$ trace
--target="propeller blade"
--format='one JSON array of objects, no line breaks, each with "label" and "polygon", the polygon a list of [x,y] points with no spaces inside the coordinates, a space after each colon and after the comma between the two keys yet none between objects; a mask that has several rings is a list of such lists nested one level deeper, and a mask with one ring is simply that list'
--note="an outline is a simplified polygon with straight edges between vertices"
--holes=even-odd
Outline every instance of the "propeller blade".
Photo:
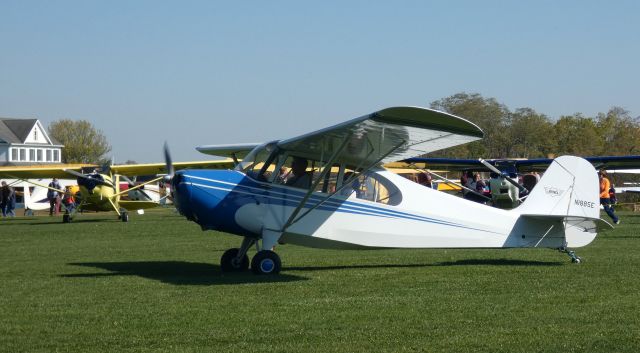
[{"label": "propeller blade", "polygon": [[89,176],[78,172],[74,170],[67,169],[63,169],[64,172],[83,179],[90,180],[96,183],[97,184],[113,187],[113,185],[107,181],[94,178],[92,178]]},{"label": "propeller blade", "polygon": [[479,157],[479,162],[492,171],[498,174],[502,177],[503,177],[509,182],[518,188],[521,192],[526,189],[515,180],[505,174],[494,166],[489,163],[483,159]]},{"label": "propeller blade", "polygon": [[171,157],[168,144],[169,143],[165,142],[164,147],[164,154],[167,173],[167,175],[165,178],[167,181],[172,179],[175,173],[175,170],[173,166]]}]

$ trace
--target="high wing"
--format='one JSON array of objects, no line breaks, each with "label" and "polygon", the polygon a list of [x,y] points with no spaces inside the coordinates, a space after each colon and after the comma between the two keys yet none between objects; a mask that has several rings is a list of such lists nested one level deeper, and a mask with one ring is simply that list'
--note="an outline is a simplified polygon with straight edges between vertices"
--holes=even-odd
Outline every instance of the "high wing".
[{"label": "high wing", "polygon": [[118,203],[119,206],[129,211],[132,211],[142,209],[147,209],[159,207],[161,205],[157,202],[149,201],[138,201],[120,200]]},{"label": "high wing", "polygon": [[[332,156],[333,163],[342,163],[350,165],[366,165],[391,162],[410,158],[434,151],[481,139],[484,133],[478,126],[462,118],[440,111],[417,107],[391,107],[320,130],[289,139],[277,141],[276,147],[297,156],[319,160],[327,160]],[[229,155],[224,153],[234,149],[228,145],[221,146],[204,146],[196,148],[203,153],[218,155]],[[242,152],[248,151],[249,145],[236,145],[234,152],[240,151],[240,146],[247,147]]]},{"label": "high wing", "polygon": [[[109,167],[112,173],[128,176],[167,174],[165,163],[153,163],[151,164],[141,164],[119,165],[113,165]],[[185,162],[177,162],[173,163],[174,170],[187,169],[231,169],[235,166],[233,160],[229,159],[222,160],[201,161]]]},{"label": "high wing", "polygon": [[[431,158],[411,158],[390,166],[397,167],[408,164],[413,164],[425,169],[438,169],[452,171],[462,171],[466,170],[481,171],[491,171],[478,160],[470,159]],[[542,172],[546,170],[553,160],[546,158],[539,158],[535,159],[489,159],[485,161],[499,169],[506,171],[516,171],[522,173],[537,171]],[[611,156],[583,157],[588,161],[592,163],[596,169],[620,170],[640,168],[640,156],[635,155],[633,156]]]},{"label": "high wing", "polygon": [[230,144],[212,145],[208,145],[196,147],[197,150],[202,153],[212,155],[231,158],[235,156],[235,158],[241,159],[243,158],[256,147],[260,145],[260,143],[247,143],[243,144]]},{"label": "high wing", "polygon": [[8,167],[0,167],[0,178],[32,179],[58,178],[63,179],[69,178],[77,173],[81,172],[84,169],[92,169],[98,167],[97,165],[87,164],[62,164],[60,165],[54,165],[22,166],[18,167],[14,166]]}]

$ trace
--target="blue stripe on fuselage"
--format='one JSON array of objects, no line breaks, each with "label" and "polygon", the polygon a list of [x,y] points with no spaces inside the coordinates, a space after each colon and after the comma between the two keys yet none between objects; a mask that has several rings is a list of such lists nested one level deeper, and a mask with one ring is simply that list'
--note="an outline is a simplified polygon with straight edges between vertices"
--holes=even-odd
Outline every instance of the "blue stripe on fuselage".
[{"label": "blue stripe on fuselage", "polygon": [[[199,188],[208,189],[207,193],[218,198],[224,198],[227,194],[232,193],[252,197],[234,204],[238,208],[245,204],[253,202],[259,197],[261,202],[293,207],[297,207],[305,196],[307,192],[280,185],[257,181],[238,171],[228,171],[188,170],[189,174],[183,174],[183,183],[188,183]],[[463,228],[491,232],[483,229],[479,229],[448,221],[422,216],[381,207],[362,202],[349,201],[338,199],[329,199],[316,209],[320,210],[374,216],[388,218],[396,218],[407,219]],[[325,199],[325,195],[311,195],[304,208],[308,209]]]}]

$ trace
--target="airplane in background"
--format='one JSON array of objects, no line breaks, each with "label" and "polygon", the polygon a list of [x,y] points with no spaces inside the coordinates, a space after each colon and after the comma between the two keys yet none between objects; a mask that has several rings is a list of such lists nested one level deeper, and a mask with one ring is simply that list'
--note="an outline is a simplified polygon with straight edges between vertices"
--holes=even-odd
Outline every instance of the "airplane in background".
[{"label": "airplane in background", "polygon": [[[69,223],[79,211],[114,211],[123,222],[128,222],[129,218],[128,211],[159,207],[161,203],[152,199],[148,194],[144,192],[144,187],[162,181],[166,164],[161,162],[154,164],[114,165],[108,167],[108,171],[100,173],[93,169],[97,166],[91,165],[33,166],[25,167],[0,167],[0,178],[8,178],[15,179],[40,188],[40,194],[45,190],[53,189],[62,195],[69,193],[69,189],[57,189],[47,186],[52,177],[62,180],[71,176],[76,177],[75,181],[80,192],[72,191],[72,195],[76,198],[77,207],[72,207],[63,214],[63,223]],[[189,168],[205,168],[212,169],[233,167],[232,160],[219,160],[217,161],[183,162],[175,164],[174,168],[178,169]],[[152,179],[144,182],[138,183],[130,179],[140,175],[155,175]],[[88,168],[93,171],[87,173],[82,172]],[[36,179],[49,181],[45,182],[34,181]],[[44,200],[39,200],[38,204],[43,204]],[[33,203],[28,205],[34,207]]]},{"label": "airplane in background", "polygon": [[165,144],[165,156],[174,204],[180,213],[206,230],[218,230],[242,236],[241,246],[225,251],[220,260],[222,271],[244,271],[249,269],[248,250],[255,245],[258,251],[251,260],[251,270],[257,274],[275,274],[281,271],[281,259],[273,248],[280,243],[339,249],[388,248],[550,248],[566,252],[574,263],[582,260],[570,249],[588,245],[596,236],[596,223],[600,221],[597,173],[592,164],[580,157],[564,156],[555,159],[522,206],[512,210],[504,210],[480,204],[422,186],[384,169],[382,165],[481,139],[484,133],[478,126],[460,117],[430,109],[415,107],[392,107],[301,136],[259,144],[201,146],[196,149],[207,154],[242,159],[233,170],[175,170]]},{"label": "airplane in background", "polygon": [[[494,206],[502,208],[515,208],[523,201],[536,184],[539,178],[536,174],[545,171],[552,163],[554,159],[547,158],[525,159],[469,159],[435,158],[416,157],[388,165],[397,168],[413,168],[418,171],[430,173],[438,178],[443,178],[430,170],[436,169],[457,172],[471,171],[476,172],[492,172],[492,177],[489,181],[491,185],[490,199]],[[620,173],[626,170],[640,168],[640,156],[633,155],[629,156],[601,156],[583,157],[588,161],[598,170],[604,169],[610,171],[614,170]],[[465,187],[449,179],[448,182],[463,188]],[[616,188],[616,192],[622,192],[627,190],[622,188]],[[475,189],[467,191],[471,193],[476,193]],[[521,180],[516,179],[521,175]]]}]

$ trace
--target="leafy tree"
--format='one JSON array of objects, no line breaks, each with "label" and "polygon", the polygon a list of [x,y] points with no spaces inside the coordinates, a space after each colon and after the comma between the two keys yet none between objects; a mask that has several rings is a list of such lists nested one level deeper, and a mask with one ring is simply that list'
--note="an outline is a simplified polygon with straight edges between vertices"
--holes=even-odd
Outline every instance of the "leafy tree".
[{"label": "leafy tree", "polygon": [[473,156],[503,156],[504,142],[503,132],[506,126],[509,111],[505,105],[499,103],[493,98],[485,98],[478,94],[459,93],[430,103],[432,108],[447,112],[467,119],[479,126],[485,133],[485,138],[479,141],[445,150],[437,152],[433,155],[461,158]]},{"label": "leafy tree", "polygon": [[600,113],[596,116],[596,121],[598,132],[604,142],[602,153],[604,155],[619,155],[640,154],[637,148],[640,142],[640,124],[637,118],[631,118],[629,112],[619,107],[612,107],[606,114]]},{"label": "leafy tree", "polygon": [[547,157],[548,154],[554,153],[556,144],[553,135],[553,124],[547,116],[536,113],[532,108],[519,108],[510,117],[508,121],[508,126],[505,132],[506,141],[504,141],[505,151],[504,157],[533,158]]},{"label": "leafy tree", "polygon": [[569,116],[563,116],[555,123],[554,128],[555,134],[554,138],[557,145],[556,152],[556,156],[568,154],[582,156],[595,156],[600,155],[604,144],[595,121],[592,119],[583,116],[579,113]]},{"label": "leafy tree", "polygon": [[91,163],[104,164],[108,161],[106,154],[111,151],[111,147],[102,131],[94,127],[90,122],[83,120],[78,121],[67,119],[61,119],[50,124],[48,129],[49,135],[65,146],[62,150],[62,163]]}]

